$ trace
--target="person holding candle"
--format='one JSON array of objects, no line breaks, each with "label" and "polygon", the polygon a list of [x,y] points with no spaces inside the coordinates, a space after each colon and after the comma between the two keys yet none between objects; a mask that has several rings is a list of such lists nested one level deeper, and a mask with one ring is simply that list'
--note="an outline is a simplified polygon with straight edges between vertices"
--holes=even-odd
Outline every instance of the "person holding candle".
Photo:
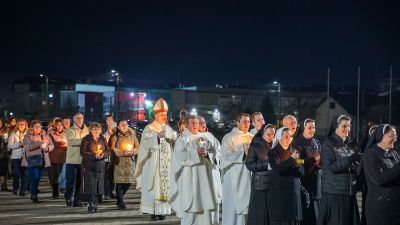
[{"label": "person holding candle", "polygon": [[22,167],[21,165],[23,150],[24,152],[23,145],[23,140],[26,133],[28,129],[28,122],[24,119],[19,119],[14,130],[9,137],[8,142],[8,148],[11,153],[12,168],[13,184],[13,194],[15,195],[19,194],[19,196],[23,197],[26,195],[26,191],[28,187],[29,176],[28,172],[27,167]]},{"label": "person holding candle", "polygon": [[53,191],[52,195],[53,199],[57,199],[59,196],[59,178],[64,164],[66,159],[66,152],[67,148],[66,137],[66,133],[61,119],[56,119],[53,124],[53,127],[50,132],[50,136],[52,140],[54,145],[54,149],[49,154],[51,165],[50,173],[49,174],[50,178],[50,182],[52,186]]},{"label": "person holding candle", "polygon": [[250,125],[250,114],[241,113],[235,118],[236,125],[231,132],[225,135],[222,140],[221,149],[221,168],[223,172],[222,183],[222,225],[242,225],[246,224],[247,217],[250,198],[251,186],[251,173],[246,167],[245,163],[247,156],[249,147],[252,140],[253,136],[249,131]]},{"label": "person holding candle", "polygon": [[301,185],[299,177],[300,177],[304,174],[303,161],[298,159],[300,159],[299,152],[293,148],[291,144],[293,139],[293,129],[285,127],[281,127],[276,132],[272,147],[268,155],[273,174],[271,179],[270,188],[270,204],[271,202],[270,213],[271,225],[300,225],[300,221],[302,220]]},{"label": "person holding candle", "polygon": [[114,183],[116,184],[117,206],[119,210],[125,210],[127,209],[123,199],[124,196],[134,181],[135,159],[135,155],[137,154],[139,147],[139,143],[137,139],[136,134],[134,130],[129,128],[128,125],[127,120],[120,120],[117,124],[117,129],[115,134],[111,135],[109,142],[110,148],[114,152],[115,156],[111,158],[111,163],[114,168]]},{"label": "person holding candle", "polygon": [[152,220],[164,220],[166,215],[171,214],[171,208],[168,202],[169,198],[169,182],[171,168],[172,156],[172,152],[176,137],[173,130],[167,123],[168,104],[161,98],[154,104],[153,109],[155,116],[155,120],[150,124],[145,127],[141,138],[135,175],[137,182],[136,188],[141,191],[141,199],[140,212],[150,214]]},{"label": "person holding candle", "polygon": [[323,144],[321,150],[321,162],[323,174],[321,188],[322,196],[319,213],[317,221],[318,225],[360,225],[360,217],[358,208],[356,195],[357,191],[356,185],[357,175],[356,173],[361,159],[361,155],[356,144],[349,135],[351,128],[351,118],[346,115],[338,115],[333,118],[328,136]]},{"label": "person holding candle", "polygon": [[109,152],[109,148],[106,140],[101,134],[102,129],[99,123],[94,122],[90,125],[89,130],[89,135],[85,136],[82,140],[80,148],[80,153],[82,157],[81,170],[82,174],[81,193],[81,200],[88,203],[88,212],[91,213],[97,212],[97,204],[99,199],[104,193],[104,188],[105,166],[104,156],[106,152]]},{"label": "person holding candle", "polygon": [[[38,120],[32,120],[31,123],[31,129],[28,130],[23,140],[23,144],[25,152],[23,156],[21,165],[27,167],[29,172],[31,188],[31,199],[33,203],[40,203],[37,196],[38,192],[38,188],[42,173],[43,168],[49,168],[50,166],[49,152],[51,152],[54,148],[54,146],[51,139],[42,128],[41,122]],[[40,156],[42,159],[42,165],[32,164],[31,158]]]},{"label": "person holding candle", "polygon": [[220,182],[220,179],[214,179],[212,172],[215,162],[215,158],[216,152],[211,143],[203,133],[199,132],[199,125],[197,116],[191,115],[186,116],[186,123],[187,127],[177,140],[174,148],[173,167],[171,176],[170,203],[172,207],[177,213],[177,217],[181,219],[181,225],[215,225],[219,224],[219,205],[217,199],[219,194],[217,192],[215,182]]},{"label": "person holding candle", "polygon": [[315,128],[315,120],[308,118],[301,125],[300,134],[294,139],[293,143],[293,147],[299,151],[300,158],[305,160],[304,166],[305,174],[300,178],[302,185],[307,190],[310,195],[310,205],[305,204],[305,201],[302,202],[303,204],[302,210],[303,214],[303,220],[300,224],[307,225],[315,225],[318,215],[318,211],[320,203],[321,195],[321,165],[320,161],[321,145],[319,141],[314,137],[316,129]]}]

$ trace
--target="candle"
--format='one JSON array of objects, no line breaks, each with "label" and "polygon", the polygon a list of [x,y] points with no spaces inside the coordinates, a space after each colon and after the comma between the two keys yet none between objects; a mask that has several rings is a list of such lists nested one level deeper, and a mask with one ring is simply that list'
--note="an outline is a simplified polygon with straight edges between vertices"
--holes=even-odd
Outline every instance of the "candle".
[{"label": "candle", "polygon": [[127,151],[131,151],[133,149],[133,145],[132,144],[128,144],[127,147]]},{"label": "candle", "polygon": [[101,146],[102,145],[98,145],[97,147],[97,151],[94,152],[97,154],[102,154],[102,150],[100,150]]}]

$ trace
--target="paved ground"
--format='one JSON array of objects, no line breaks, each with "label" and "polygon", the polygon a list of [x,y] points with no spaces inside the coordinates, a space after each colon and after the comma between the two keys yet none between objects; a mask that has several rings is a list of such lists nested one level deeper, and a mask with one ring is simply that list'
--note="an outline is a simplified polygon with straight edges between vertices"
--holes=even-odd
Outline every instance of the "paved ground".
[{"label": "paved ground", "polygon": [[[15,196],[10,192],[0,192],[0,225],[27,224],[136,224],[152,224],[175,225],[181,224],[176,216],[167,216],[167,220],[155,222],[151,221],[148,215],[144,215],[138,212],[140,200],[140,193],[132,186],[125,197],[128,209],[127,211],[119,211],[116,206],[116,199],[108,200],[98,206],[98,213],[88,214],[86,207],[78,208],[66,208],[64,198],[55,200],[51,199],[51,190],[47,182],[47,178],[43,178],[39,188],[41,192],[39,195],[40,204],[33,204],[30,200],[29,191],[26,197]],[[8,187],[12,187],[10,181]]]},{"label": "paved ground", "polygon": [[[154,222],[150,220],[149,215],[144,215],[138,212],[140,200],[140,194],[132,185],[125,197],[128,211],[119,211],[116,206],[116,199],[108,200],[98,206],[98,213],[88,214],[86,207],[78,208],[66,208],[64,199],[60,198],[56,200],[51,199],[51,190],[47,182],[47,178],[43,177],[39,189],[41,192],[39,195],[40,204],[33,204],[29,198],[29,191],[26,197],[15,196],[10,192],[0,192],[0,225],[29,224],[136,224],[134,225],[145,224],[177,225],[181,222],[174,215],[168,216],[166,220]],[[361,202],[360,194],[358,194],[359,207]],[[7,187],[12,187],[10,180]]]}]

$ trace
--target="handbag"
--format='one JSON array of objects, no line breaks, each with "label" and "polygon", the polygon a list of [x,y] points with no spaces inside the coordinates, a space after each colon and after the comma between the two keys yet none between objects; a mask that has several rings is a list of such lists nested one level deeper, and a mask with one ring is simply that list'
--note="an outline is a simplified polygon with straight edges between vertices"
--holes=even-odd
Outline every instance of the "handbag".
[{"label": "handbag", "polygon": [[41,154],[31,155],[33,156],[27,157],[26,151],[24,151],[28,166],[28,167],[32,168],[33,167],[43,167],[44,165],[44,159],[43,152],[41,149]]}]

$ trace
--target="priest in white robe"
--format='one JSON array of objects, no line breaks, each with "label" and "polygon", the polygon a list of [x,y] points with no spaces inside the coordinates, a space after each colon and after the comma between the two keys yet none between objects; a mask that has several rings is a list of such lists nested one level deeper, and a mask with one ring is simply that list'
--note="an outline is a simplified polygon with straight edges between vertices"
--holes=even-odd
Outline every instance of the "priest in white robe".
[{"label": "priest in white robe", "polygon": [[172,207],[177,213],[177,217],[181,218],[181,225],[215,225],[219,224],[219,218],[218,194],[214,184],[216,182],[220,182],[220,179],[214,179],[212,171],[215,165],[214,161],[215,149],[211,148],[211,143],[202,133],[198,132],[198,120],[196,116],[191,115],[186,118],[187,129],[177,139],[174,150],[173,165],[173,172],[171,176],[170,202]]},{"label": "priest in white robe", "polygon": [[250,171],[246,168],[245,163],[246,157],[253,135],[248,132],[250,127],[250,115],[242,113],[236,117],[236,127],[229,133],[225,135],[222,141],[221,152],[221,167],[223,175],[222,180],[222,225],[245,225],[247,218],[251,187],[251,176]]},{"label": "priest in white robe", "polygon": [[140,144],[135,175],[137,183],[137,189],[141,191],[141,202],[139,211],[143,213],[150,214],[153,221],[164,220],[166,215],[171,215],[171,208],[168,202],[169,200],[170,177],[173,151],[173,147],[176,138],[173,130],[167,123],[168,104],[161,98],[154,104],[153,108],[155,115],[155,119],[151,124],[147,125],[143,131]]}]

